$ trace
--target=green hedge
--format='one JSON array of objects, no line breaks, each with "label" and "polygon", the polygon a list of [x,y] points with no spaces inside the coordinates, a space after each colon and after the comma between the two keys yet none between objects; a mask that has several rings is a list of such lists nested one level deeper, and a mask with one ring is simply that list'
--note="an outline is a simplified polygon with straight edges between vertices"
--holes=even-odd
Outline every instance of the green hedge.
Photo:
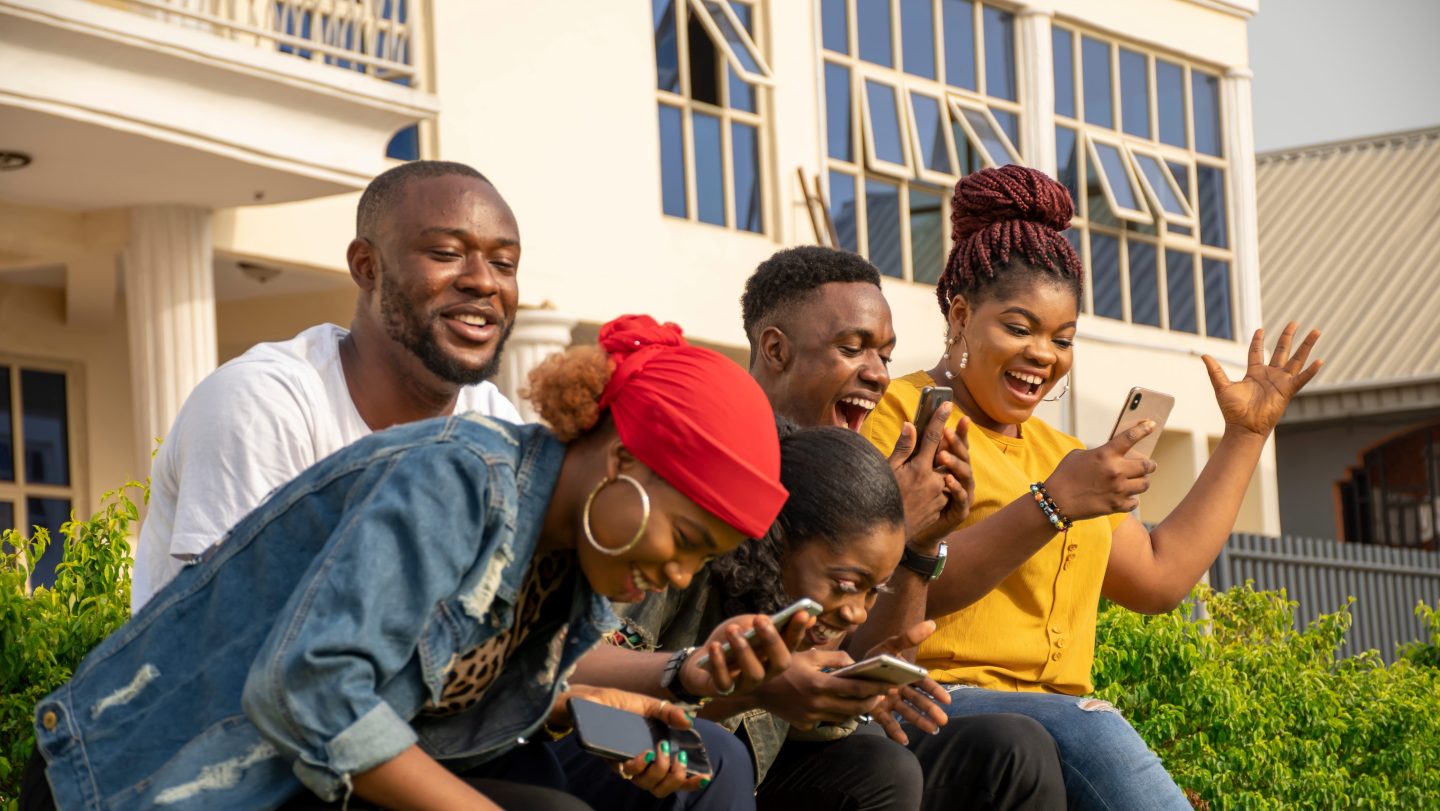
[{"label": "green hedge", "polygon": [[[1199,806],[1215,809],[1328,808],[1440,808],[1440,613],[1422,604],[1416,611],[1428,624],[1430,639],[1403,647],[1401,661],[1387,667],[1374,652],[1339,660],[1335,654],[1350,623],[1348,607],[1319,618],[1299,633],[1290,628],[1295,605],[1281,593],[1255,592],[1247,586],[1219,594],[1199,587],[1189,603],[1168,614],[1148,618],[1113,606],[1101,612],[1095,671],[1098,694],[1119,706]],[[54,587],[25,594],[27,570],[17,550],[28,550],[26,560],[37,561],[49,540],[42,530],[30,539],[6,530],[0,549],[0,809],[15,809],[21,770],[33,747],[32,710],[39,699],[69,678],[85,653],[128,618],[130,539],[138,514],[130,495],[149,496],[144,486],[134,482],[105,496],[102,509],[87,521],[69,521],[60,529],[68,544]],[[1211,619],[1191,619],[1200,603]]]},{"label": "green hedge", "polygon": [[137,506],[128,496],[131,491],[148,498],[146,486],[133,482],[102,497],[103,508],[88,520],[65,522],[60,531],[66,543],[63,561],[57,566],[55,588],[39,588],[27,595],[25,585],[31,569],[51,540],[45,530],[39,528],[31,539],[6,529],[0,537],[0,651],[0,809],[15,811],[23,767],[33,748],[33,708],[41,698],[68,680],[87,652],[128,619],[130,595],[130,532],[138,518]]},{"label": "green hedge", "polygon": [[[1387,666],[1375,651],[1343,659],[1335,656],[1351,623],[1348,605],[1316,619],[1300,632],[1291,628],[1295,604],[1281,592],[1255,592],[1248,584],[1220,594],[1199,586],[1187,603],[1169,614],[1146,617],[1111,605],[1102,611],[1099,624],[1095,673],[1098,695],[1118,705],[1198,807],[1216,809],[1440,808],[1440,615],[1422,603],[1416,611],[1429,625],[1429,641],[1405,646],[1397,663]],[[1192,619],[1198,603],[1211,619]]]}]

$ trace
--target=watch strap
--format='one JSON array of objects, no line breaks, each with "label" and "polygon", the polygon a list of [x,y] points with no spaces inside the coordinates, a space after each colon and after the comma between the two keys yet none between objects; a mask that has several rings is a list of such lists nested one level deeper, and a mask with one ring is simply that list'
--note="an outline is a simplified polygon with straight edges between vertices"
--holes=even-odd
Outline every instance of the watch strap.
[{"label": "watch strap", "polygon": [[943,571],[948,551],[946,542],[940,541],[936,556],[924,555],[915,551],[909,547],[905,547],[900,561],[900,565],[930,580],[938,578]]},{"label": "watch strap", "polygon": [[679,703],[696,705],[704,703],[704,698],[690,693],[684,686],[680,674],[685,662],[695,649],[694,647],[686,647],[674,652],[667,661],[662,673],[660,681],[660,687],[667,692]]}]

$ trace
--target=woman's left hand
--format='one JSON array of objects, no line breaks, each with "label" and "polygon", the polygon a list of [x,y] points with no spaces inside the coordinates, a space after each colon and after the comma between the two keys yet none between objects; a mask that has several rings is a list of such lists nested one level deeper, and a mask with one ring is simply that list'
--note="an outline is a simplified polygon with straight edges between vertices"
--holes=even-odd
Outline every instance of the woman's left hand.
[{"label": "woman's left hand", "polygon": [[1220,364],[1208,355],[1203,356],[1226,426],[1249,432],[1263,438],[1268,436],[1278,422],[1292,397],[1314,377],[1324,362],[1318,359],[1306,366],[1310,353],[1320,336],[1319,330],[1311,330],[1292,357],[1290,347],[1297,328],[1296,322],[1290,322],[1282,332],[1268,366],[1264,359],[1264,329],[1255,332],[1249,348],[1247,369],[1244,378],[1235,382],[1229,380]]},{"label": "woman's left hand", "polygon": [[[669,752],[669,741],[662,741],[654,750],[635,757],[627,761],[611,763],[611,769],[638,788],[662,799],[678,791],[693,791],[702,787],[702,777],[688,775],[684,752]],[[616,689],[573,685],[569,696],[579,697],[622,710],[658,720],[675,729],[690,729],[693,722],[682,708],[669,701]]]}]

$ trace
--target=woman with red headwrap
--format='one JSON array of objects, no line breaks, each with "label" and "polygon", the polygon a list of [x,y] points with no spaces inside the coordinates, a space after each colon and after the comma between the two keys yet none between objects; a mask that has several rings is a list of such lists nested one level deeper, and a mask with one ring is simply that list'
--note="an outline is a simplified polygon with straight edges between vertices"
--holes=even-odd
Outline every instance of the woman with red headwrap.
[{"label": "woman with red headwrap", "polygon": [[[686,344],[678,327],[631,315],[604,326],[599,349],[576,350],[546,364],[532,380],[537,406],[556,431],[464,415],[391,428],[335,453],[281,489],[235,527],[216,552],[185,570],[128,623],[90,653],[72,680],[44,699],[36,711],[37,749],[47,763],[48,784],[22,800],[25,808],[208,809],[312,807],[359,798],[387,808],[584,808],[584,803],[558,792],[483,777],[508,778],[501,757],[544,727],[557,734],[569,727],[568,701],[576,694],[685,728],[692,722],[680,709],[652,698],[565,684],[577,658],[617,624],[608,601],[638,601],[646,591],[684,585],[707,560],[767,531],[785,501],[776,431],[768,401],[743,369],[716,353]],[[682,759],[661,751],[617,767],[658,794],[702,788]],[[748,618],[771,668],[783,668],[807,622],[790,623],[785,640],[762,618]],[[717,654],[701,680],[705,693],[727,693],[741,670]],[[744,761],[715,775],[741,786],[724,807],[744,807],[754,780]],[[737,632],[733,624],[717,631],[714,652]]]}]

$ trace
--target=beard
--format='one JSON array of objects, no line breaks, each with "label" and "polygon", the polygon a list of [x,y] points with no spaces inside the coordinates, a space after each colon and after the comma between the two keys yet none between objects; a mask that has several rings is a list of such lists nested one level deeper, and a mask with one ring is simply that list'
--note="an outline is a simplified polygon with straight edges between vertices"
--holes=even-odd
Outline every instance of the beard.
[{"label": "beard", "polygon": [[398,286],[381,281],[381,319],[388,336],[414,354],[429,371],[444,381],[457,385],[474,385],[491,379],[498,371],[504,348],[514,325],[513,320],[504,323],[491,358],[479,368],[466,365],[459,359],[444,352],[438,343],[435,326],[441,317],[437,314],[424,311],[407,298]]}]

